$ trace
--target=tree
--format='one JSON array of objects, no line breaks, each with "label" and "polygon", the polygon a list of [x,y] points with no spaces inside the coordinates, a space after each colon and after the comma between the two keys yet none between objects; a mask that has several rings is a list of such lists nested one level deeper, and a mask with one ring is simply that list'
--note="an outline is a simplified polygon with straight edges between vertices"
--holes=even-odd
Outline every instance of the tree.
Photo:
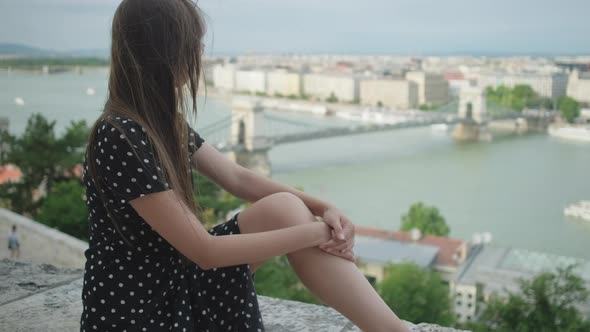
[{"label": "tree", "polygon": [[338,98],[336,97],[334,92],[331,92],[330,96],[326,99],[326,102],[331,103],[336,103],[338,102]]},{"label": "tree", "polygon": [[450,230],[444,218],[436,207],[431,207],[426,205],[421,202],[417,202],[412,205],[409,210],[408,213],[402,216],[402,220],[401,231],[409,231],[415,228],[419,229],[423,235],[428,235],[427,234],[439,236],[448,236]]},{"label": "tree", "polygon": [[298,278],[292,269],[286,257],[282,256],[272,258],[264,264],[255,272],[254,277],[256,292],[260,295],[270,296],[272,297],[309,303],[319,304],[320,302],[300,283]]},{"label": "tree", "polygon": [[502,332],[515,331],[527,332],[540,331],[562,331],[575,332],[590,331],[590,321],[583,318],[575,305],[587,302],[589,294],[582,279],[574,273],[575,266],[570,266],[566,268],[561,268],[554,272],[541,273],[531,280],[521,280],[519,292],[508,292],[508,298],[502,298],[495,296],[490,299],[486,308],[482,313],[477,323],[470,326],[477,331],[498,331]]},{"label": "tree", "polygon": [[564,96],[558,100],[558,107],[560,111],[563,118],[570,123],[573,123],[580,113],[580,107],[578,102],[574,99],[570,97]]},{"label": "tree", "polygon": [[386,275],[385,279],[378,285],[378,292],[389,307],[401,318],[412,322],[419,323],[423,322],[441,324],[439,325],[450,326],[454,321],[448,287],[443,282],[437,272],[421,268],[413,264],[400,264],[387,266],[385,271]]},{"label": "tree", "polygon": [[2,133],[2,141],[7,145],[0,157],[1,164],[11,163],[19,167],[22,173],[22,180],[17,183],[8,183],[0,185],[0,197],[8,201],[11,209],[18,213],[35,216],[40,202],[34,198],[34,192],[41,188],[50,193],[54,182],[66,179],[73,175],[72,168],[82,162],[84,150],[87,141],[88,129],[84,121],[76,122],[71,122],[65,133],[62,137],[57,137],[54,130],[55,121],[50,122],[40,114],[33,114],[28,120],[27,126],[23,134],[19,137],[11,135],[6,132]]},{"label": "tree", "polygon": [[486,90],[487,98],[491,101],[519,112],[528,107],[533,108],[541,107],[546,108],[552,104],[552,100],[541,97],[528,85],[517,85],[512,88],[501,85],[496,88],[488,87]]},{"label": "tree", "polygon": [[542,109],[549,110],[553,110],[554,108],[554,100],[551,98],[546,97],[542,97],[539,101],[539,105]]},{"label": "tree", "polygon": [[42,223],[78,238],[82,240],[88,240],[87,208],[85,204],[85,196],[84,189],[80,182],[76,180],[70,180],[56,183],[52,190],[43,201],[39,209],[37,220]]}]

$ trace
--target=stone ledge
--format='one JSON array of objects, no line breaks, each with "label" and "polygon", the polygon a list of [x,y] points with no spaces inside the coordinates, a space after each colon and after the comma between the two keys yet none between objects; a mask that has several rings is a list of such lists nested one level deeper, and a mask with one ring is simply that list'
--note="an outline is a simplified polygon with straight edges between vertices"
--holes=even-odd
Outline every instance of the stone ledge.
[{"label": "stone ledge", "polygon": [[[38,265],[27,263],[4,260],[0,261],[0,325],[3,331],[22,332],[38,331],[55,332],[79,331],[79,321],[82,307],[81,300],[82,270],[58,268],[45,264]],[[331,308],[272,298],[259,295],[259,303],[265,325],[268,332],[351,332],[360,330],[351,323],[347,319]],[[459,332],[456,330],[428,324],[415,325],[407,322],[412,331],[437,332]]]},{"label": "stone ledge", "polygon": [[[21,244],[21,257],[29,261],[40,264],[45,263],[50,263],[56,266],[61,266],[71,268],[82,268],[86,260],[84,252],[88,247],[87,243],[55,229],[0,207],[0,233],[4,234],[8,234],[13,224],[17,226]],[[8,250],[4,244],[0,248],[0,257],[8,257]]]}]

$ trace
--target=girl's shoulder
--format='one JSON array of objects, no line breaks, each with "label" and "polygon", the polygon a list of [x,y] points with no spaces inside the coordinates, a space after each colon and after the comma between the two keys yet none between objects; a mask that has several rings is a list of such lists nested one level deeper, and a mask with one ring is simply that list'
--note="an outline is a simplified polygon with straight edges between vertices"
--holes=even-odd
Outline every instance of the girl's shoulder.
[{"label": "girl's shoulder", "polygon": [[146,130],[136,121],[130,118],[122,116],[107,115],[99,119],[96,125],[94,139],[91,143],[99,146],[103,146],[108,142],[121,142],[132,145],[136,148],[141,145],[145,146],[150,142],[147,138]]},{"label": "girl's shoulder", "polygon": [[97,127],[97,134],[107,135],[111,133],[120,132],[125,133],[129,132],[138,133],[145,133],[145,130],[139,123],[128,117],[111,115],[107,115],[102,117],[98,120]]}]

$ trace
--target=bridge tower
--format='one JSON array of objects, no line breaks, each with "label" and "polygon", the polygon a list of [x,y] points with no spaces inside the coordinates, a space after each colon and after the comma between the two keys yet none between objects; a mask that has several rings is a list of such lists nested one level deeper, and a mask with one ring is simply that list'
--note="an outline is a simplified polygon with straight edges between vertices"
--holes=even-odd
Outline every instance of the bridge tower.
[{"label": "bridge tower", "polygon": [[237,98],[232,101],[232,114],[233,118],[231,130],[231,144],[237,148],[230,152],[229,157],[239,164],[266,176],[271,176],[271,166],[268,151],[272,145],[271,138],[266,135],[265,130],[265,123],[264,108],[259,100],[247,98]]},{"label": "bridge tower", "polygon": [[265,121],[264,110],[260,101],[244,98],[239,98],[232,101],[232,111],[233,119],[231,131],[231,143],[235,146],[242,146],[246,151],[268,150],[271,146],[270,138],[265,135]]},{"label": "bridge tower", "polygon": [[491,135],[487,129],[488,118],[487,107],[487,100],[485,92],[483,89],[476,87],[468,87],[463,89],[462,89],[459,100],[459,105],[458,114],[460,121],[453,130],[453,137],[458,141],[486,141],[491,139]]}]

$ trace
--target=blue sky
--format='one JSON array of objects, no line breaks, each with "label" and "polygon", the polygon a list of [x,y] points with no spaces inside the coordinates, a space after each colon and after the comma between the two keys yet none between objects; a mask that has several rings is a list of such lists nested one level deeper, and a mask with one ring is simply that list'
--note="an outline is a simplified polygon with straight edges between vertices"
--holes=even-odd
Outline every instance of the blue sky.
[{"label": "blue sky", "polygon": [[[513,53],[590,53],[590,0],[355,0],[200,0],[199,4],[206,14],[209,27],[206,44],[209,53],[279,52],[312,53],[386,54]],[[108,49],[110,22],[119,0],[0,0],[0,42],[17,42],[54,50],[95,49]]]}]

